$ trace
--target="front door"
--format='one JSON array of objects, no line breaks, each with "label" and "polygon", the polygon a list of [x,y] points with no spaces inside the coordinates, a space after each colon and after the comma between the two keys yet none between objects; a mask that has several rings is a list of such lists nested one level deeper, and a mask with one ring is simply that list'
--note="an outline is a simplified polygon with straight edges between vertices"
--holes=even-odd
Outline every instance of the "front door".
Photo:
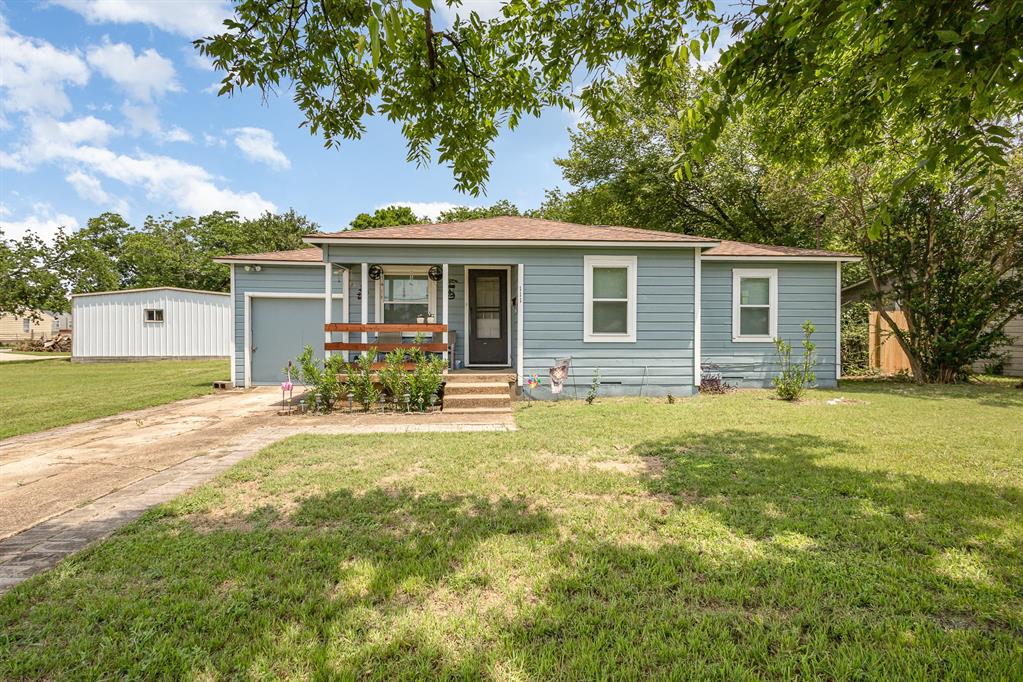
[{"label": "front door", "polygon": [[469,269],[467,278],[469,317],[467,338],[468,342],[468,365],[491,365],[506,366],[508,362],[509,339],[507,299],[508,289],[508,274],[506,270],[490,269]]}]

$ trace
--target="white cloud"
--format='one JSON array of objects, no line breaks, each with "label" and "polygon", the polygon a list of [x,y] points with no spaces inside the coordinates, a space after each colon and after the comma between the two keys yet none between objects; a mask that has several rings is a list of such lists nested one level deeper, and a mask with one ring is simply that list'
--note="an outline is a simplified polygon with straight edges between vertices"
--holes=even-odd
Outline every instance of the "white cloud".
[{"label": "white cloud", "polygon": [[12,209],[4,203],[0,201],[0,217],[6,217],[12,215],[13,213]]},{"label": "white cloud", "polygon": [[192,135],[178,125],[170,128],[164,128],[159,116],[158,110],[150,104],[135,104],[125,101],[120,110],[127,120],[130,132],[134,135],[149,134],[158,142],[193,142]]},{"label": "white cloud", "polygon": [[104,121],[92,116],[87,116],[67,121],[59,121],[46,117],[27,118],[27,132],[25,144],[9,153],[0,151],[0,167],[21,171],[31,170],[41,163],[61,157],[70,149],[82,144],[105,145],[110,137],[118,133],[117,129]]},{"label": "white cloud", "polygon": [[206,133],[204,133],[203,136],[205,146],[210,147],[218,147],[223,148],[227,146],[227,141],[223,138]]},{"label": "white cloud", "polygon": [[168,32],[192,38],[222,31],[222,20],[231,15],[227,0],[191,0],[186,3],[179,0],[52,0],[57,4],[76,12],[92,23],[144,23]]},{"label": "white cloud", "polygon": [[33,206],[33,213],[19,220],[0,220],[0,227],[6,239],[18,239],[30,232],[34,233],[45,241],[52,242],[59,228],[63,227],[70,231],[79,230],[79,223],[73,216],[55,212],[50,204],[38,203]]},{"label": "white cloud", "polygon": [[102,44],[91,46],[87,51],[88,64],[116,83],[135,99],[143,101],[150,101],[154,95],[158,96],[170,92],[181,91],[181,87],[176,81],[173,63],[159,54],[155,49],[150,48],[136,55],[132,46],[125,43],[111,43],[106,37]]},{"label": "white cloud", "polygon": [[393,201],[380,204],[373,209],[376,210],[390,206],[405,206],[411,209],[416,216],[427,218],[431,220],[435,220],[439,217],[440,213],[464,205],[447,202],[419,202]]},{"label": "white cloud", "polygon": [[243,127],[226,130],[227,134],[234,136],[234,142],[245,157],[252,161],[266,164],[274,168],[281,169],[290,168],[291,164],[289,159],[277,146],[272,132],[265,129],[253,127]]},{"label": "white cloud", "polygon": [[0,90],[4,91],[0,101],[0,109],[28,113],[44,113],[50,115],[61,115],[71,110],[71,103],[65,91],[67,85],[83,86],[89,80],[89,69],[84,60],[75,52],[64,51],[43,40],[25,37],[11,30],[4,19],[0,16]]}]

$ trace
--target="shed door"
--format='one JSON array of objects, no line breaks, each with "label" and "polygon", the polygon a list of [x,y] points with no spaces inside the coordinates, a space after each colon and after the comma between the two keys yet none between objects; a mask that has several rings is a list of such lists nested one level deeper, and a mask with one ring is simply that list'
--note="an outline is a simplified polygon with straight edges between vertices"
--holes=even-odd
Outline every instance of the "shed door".
[{"label": "shed door", "polygon": [[322,299],[275,298],[252,298],[251,303],[251,331],[250,338],[251,382],[256,385],[274,385],[284,380],[284,369],[290,360],[295,360],[307,344],[311,345],[317,358],[322,361],[324,338],[324,304]]}]

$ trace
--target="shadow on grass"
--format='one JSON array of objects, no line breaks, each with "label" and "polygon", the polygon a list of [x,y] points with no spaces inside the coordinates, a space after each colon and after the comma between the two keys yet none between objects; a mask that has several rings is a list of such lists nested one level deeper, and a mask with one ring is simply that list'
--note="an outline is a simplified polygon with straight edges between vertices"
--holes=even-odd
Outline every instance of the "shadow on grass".
[{"label": "shadow on grass", "polygon": [[840,388],[833,390],[855,394],[859,393],[866,394],[881,392],[913,399],[943,402],[961,400],[971,401],[984,406],[1015,408],[1023,407],[1023,390],[1014,388],[1013,384],[1008,382],[992,383],[977,382],[947,385],[929,384],[916,384],[909,381],[876,379],[866,380],[842,380]]},{"label": "shadow on grass", "polygon": [[[661,513],[636,517],[636,538],[615,536],[594,525],[569,529],[521,499],[415,494],[410,490],[334,491],[296,501],[294,507],[262,507],[246,515],[195,518],[152,515],[32,586],[9,594],[0,615],[0,677],[211,677],[553,679],[625,678],[1019,678],[1022,673],[1023,496],[1014,488],[957,483],[831,465],[821,460],[835,452],[856,452],[856,445],[843,439],[724,430],[712,433],[642,442],[633,451],[651,463],[643,503],[659,502]],[[435,594],[457,577],[485,587],[508,567],[480,565],[476,550],[487,543],[503,543],[525,569],[533,598],[516,609],[476,612],[472,587],[454,596],[461,604],[445,604]],[[608,500],[628,514],[630,501]],[[593,505],[567,496],[560,504]]]},{"label": "shadow on grass", "polygon": [[[52,571],[10,591],[0,612],[0,679],[77,675],[88,677],[263,677],[356,674],[373,661],[357,654],[371,649],[377,671],[391,645],[378,649],[365,641],[389,639],[379,626],[417,608],[439,581],[462,564],[478,544],[494,536],[543,535],[552,525],[545,513],[530,511],[522,500],[465,496],[414,495],[410,490],[376,490],[359,495],[345,489],[303,499],[290,514],[265,505],[246,515],[173,517],[157,509],[95,548],[84,552]],[[442,646],[426,637],[415,649],[403,651],[398,661],[407,675],[409,664],[437,672],[449,664],[439,659]],[[354,643],[350,651],[336,657],[338,643]],[[40,587],[46,590],[46,600],[36,600]]]}]

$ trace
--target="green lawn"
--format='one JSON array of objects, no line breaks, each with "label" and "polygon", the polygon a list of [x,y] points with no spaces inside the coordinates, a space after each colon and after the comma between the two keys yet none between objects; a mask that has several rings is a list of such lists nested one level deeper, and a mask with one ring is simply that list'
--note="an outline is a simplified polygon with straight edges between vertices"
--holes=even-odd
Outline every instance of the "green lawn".
[{"label": "green lawn", "polygon": [[79,363],[31,361],[0,364],[0,439],[54,427],[205,394],[212,391],[212,382],[229,377],[229,367],[226,360],[211,361],[178,361],[123,363]]},{"label": "green lawn", "polygon": [[[515,680],[604,678],[1022,679],[1023,675],[1023,391],[1002,384],[949,388],[863,383],[813,393],[801,405],[778,402],[762,391],[666,402],[640,399],[520,406],[518,433],[297,437],[276,444],[206,486],[149,513],[114,537],[0,598],[0,678],[314,679],[459,677]],[[827,405],[839,395],[853,402]]]}]

